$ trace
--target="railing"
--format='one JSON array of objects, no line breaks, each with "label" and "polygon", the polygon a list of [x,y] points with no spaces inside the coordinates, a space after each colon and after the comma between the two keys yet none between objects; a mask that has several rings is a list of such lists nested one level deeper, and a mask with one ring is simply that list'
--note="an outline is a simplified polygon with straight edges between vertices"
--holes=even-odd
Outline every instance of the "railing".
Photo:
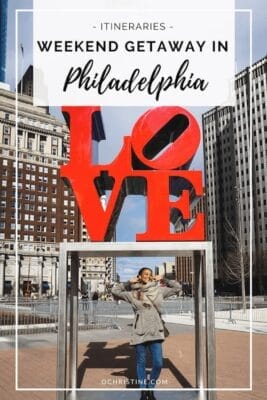
[{"label": "railing", "polygon": [[215,318],[220,319],[227,320],[234,323],[238,321],[250,321],[251,318],[253,322],[260,322],[267,323],[267,303],[261,302],[263,303],[258,303],[252,302],[252,306],[250,309],[250,303],[248,299],[246,302],[246,307],[247,308],[243,309],[243,304],[241,300],[233,301],[231,300],[226,302],[222,300],[215,302]]},{"label": "railing", "polygon": [[[252,298],[252,306],[250,309],[250,300],[248,297],[246,300],[246,308],[247,309],[243,310],[243,305],[240,297],[222,298],[215,297],[215,319],[220,319],[227,320],[231,322],[242,321],[250,321],[251,316],[253,322],[260,322],[267,323],[267,300],[263,298]],[[194,315],[194,299],[186,297],[184,298],[180,298],[173,300],[166,300],[164,307],[164,313],[167,315],[172,315],[176,314],[178,319],[180,314],[180,316]],[[204,299],[203,301],[203,310],[204,308]]]},{"label": "railing", "polygon": [[[18,300],[17,314],[18,320],[18,329],[20,333],[35,333],[47,331],[49,332],[56,331],[57,317],[57,300],[35,300],[24,298]],[[14,334],[16,321],[15,304],[15,299],[11,300],[1,301],[0,306],[0,336]]]},{"label": "railing", "polygon": [[[37,300],[21,298],[18,301],[18,323],[17,328],[19,333],[56,332],[58,319],[58,299],[52,299]],[[118,316],[127,316],[131,317],[133,313],[131,306],[127,303],[123,301],[99,301],[79,300],[79,330],[107,328],[114,329],[118,328]],[[215,297],[215,318],[221,320],[226,320],[230,322],[243,321],[249,321],[251,313],[253,322],[260,322],[267,323],[267,301],[263,298],[253,298],[251,310],[249,300],[247,298],[247,310],[242,310],[242,303],[240,298],[221,298]],[[175,315],[175,320],[187,316],[194,318],[194,298],[187,297],[181,298],[164,301],[163,314],[168,315]],[[0,336],[14,334],[15,330],[15,299],[0,301]]]},{"label": "railing", "polygon": [[[37,300],[27,299],[19,299],[17,309],[18,323],[17,328],[19,333],[57,332],[58,314],[58,299],[52,299]],[[78,328],[81,329],[118,328],[117,319],[117,306],[116,302],[99,302],[84,300],[79,300],[79,321]],[[15,302],[14,300],[8,300],[0,302],[0,336],[14,334],[16,321]]]},{"label": "railing", "polygon": [[113,328],[118,329],[117,316],[117,303],[112,301],[95,301],[81,300],[79,303],[79,325],[80,329],[86,329]]}]

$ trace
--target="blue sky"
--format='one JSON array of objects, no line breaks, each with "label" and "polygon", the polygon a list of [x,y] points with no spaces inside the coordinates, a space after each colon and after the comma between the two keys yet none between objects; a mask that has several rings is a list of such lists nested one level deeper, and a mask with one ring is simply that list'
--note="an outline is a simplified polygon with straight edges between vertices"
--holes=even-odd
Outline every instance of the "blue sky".
[{"label": "blue sky", "polygon": [[[147,109],[143,107],[123,108],[105,107],[102,111],[107,140],[102,142],[99,147],[99,159],[101,163],[110,163],[121,148],[123,136],[131,134],[131,130],[138,117]],[[126,199],[117,227],[116,235],[118,241],[135,241],[135,233],[145,231],[145,198],[141,196],[130,196]],[[267,19],[267,0],[236,0],[236,9],[251,9],[253,14],[253,62],[266,55]],[[9,0],[7,58],[7,80],[13,90],[15,85],[15,21],[15,8],[28,9],[32,8],[32,0]],[[237,12],[236,15],[236,71],[240,71],[248,65],[249,61],[249,17],[248,13]],[[19,43],[23,43],[24,53],[23,60],[19,49],[19,58],[18,73],[20,78],[21,74],[32,61],[32,14],[25,12],[21,14],[19,21]],[[118,260],[118,272],[123,280],[135,275],[137,270],[143,265],[154,267],[163,260],[150,258],[145,260],[126,258],[122,260]],[[192,164],[193,169],[203,169],[202,142],[199,150]],[[201,114],[207,109],[196,107],[188,109],[196,116],[201,126]],[[55,113],[59,112],[55,109]]]}]

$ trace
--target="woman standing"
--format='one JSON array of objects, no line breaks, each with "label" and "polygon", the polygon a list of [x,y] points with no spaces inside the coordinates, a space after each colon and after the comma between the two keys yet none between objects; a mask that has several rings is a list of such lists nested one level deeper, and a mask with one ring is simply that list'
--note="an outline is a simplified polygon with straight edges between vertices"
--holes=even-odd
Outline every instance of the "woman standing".
[{"label": "woman standing", "polygon": [[[163,365],[162,348],[162,343],[165,339],[166,329],[161,317],[161,306],[164,299],[181,291],[181,286],[178,282],[165,279],[158,275],[154,277],[151,268],[143,268],[138,272],[138,276],[132,279],[124,286],[120,284],[115,284],[112,289],[112,294],[128,302],[132,305],[135,316],[132,335],[131,344],[135,346],[136,352],[136,368],[138,383],[140,388],[154,388],[159,377]],[[148,380],[146,374],[146,355],[148,349],[152,356],[152,368]],[[149,391],[143,390],[141,396],[141,400],[155,400],[153,391]],[[159,286],[161,279],[167,286],[163,287]]]}]

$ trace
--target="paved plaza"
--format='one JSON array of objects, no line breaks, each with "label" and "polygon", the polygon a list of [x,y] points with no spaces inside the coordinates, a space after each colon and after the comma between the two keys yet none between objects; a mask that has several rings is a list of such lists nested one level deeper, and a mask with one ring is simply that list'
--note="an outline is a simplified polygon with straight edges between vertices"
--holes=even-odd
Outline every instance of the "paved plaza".
[{"label": "paved plaza", "polygon": [[[108,400],[139,400],[139,394],[135,389],[135,358],[134,349],[129,344],[132,319],[122,318],[120,322],[121,330],[95,330],[79,332],[78,379],[78,385],[81,389],[85,388],[107,389],[109,392],[81,391],[77,399]],[[33,335],[20,335],[18,342],[19,346],[18,357],[18,381],[19,387],[37,389],[29,391],[15,391],[15,360],[14,337],[6,337],[0,338],[0,371],[1,375],[0,386],[0,400],[7,400],[34,399],[53,400],[57,399],[54,391],[38,391],[38,388],[50,389],[56,386],[56,355],[57,335],[52,333]],[[253,349],[252,353],[253,363],[253,390],[249,391],[249,359],[250,337],[249,333],[236,330],[216,329],[217,366],[216,364],[217,388],[231,388],[231,391],[217,391],[217,400],[267,400],[267,334],[257,333],[252,335]],[[197,398],[193,390],[195,383],[194,358],[194,326],[168,323],[171,334],[164,343],[164,365],[158,385],[158,389],[175,389],[175,391],[156,391],[157,400],[189,400]],[[240,392],[239,388],[248,388]],[[123,389],[121,392],[115,389]]]}]

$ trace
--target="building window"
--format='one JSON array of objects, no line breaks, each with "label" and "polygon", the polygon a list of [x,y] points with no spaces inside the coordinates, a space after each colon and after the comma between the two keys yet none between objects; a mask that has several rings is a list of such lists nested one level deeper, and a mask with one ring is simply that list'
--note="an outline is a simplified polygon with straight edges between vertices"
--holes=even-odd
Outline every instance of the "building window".
[{"label": "building window", "polygon": [[33,150],[34,148],[35,134],[31,133],[28,133],[27,146],[27,147],[29,150]]},{"label": "building window", "polygon": [[43,153],[45,152],[46,136],[41,135],[40,137],[40,141],[39,150],[42,154]]},{"label": "building window", "polygon": [[52,155],[57,155],[57,147],[53,146],[52,149]]},{"label": "building window", "polygon": [[4,126],[3,129],[3,134],[6,135],[10,135],[11,130],[9,126]]},{"label": "building window", "polygon": [[4,132],[3,139],[3,144],[6,145],[10,145],[10,138],[9,134],[5,134]]}]

